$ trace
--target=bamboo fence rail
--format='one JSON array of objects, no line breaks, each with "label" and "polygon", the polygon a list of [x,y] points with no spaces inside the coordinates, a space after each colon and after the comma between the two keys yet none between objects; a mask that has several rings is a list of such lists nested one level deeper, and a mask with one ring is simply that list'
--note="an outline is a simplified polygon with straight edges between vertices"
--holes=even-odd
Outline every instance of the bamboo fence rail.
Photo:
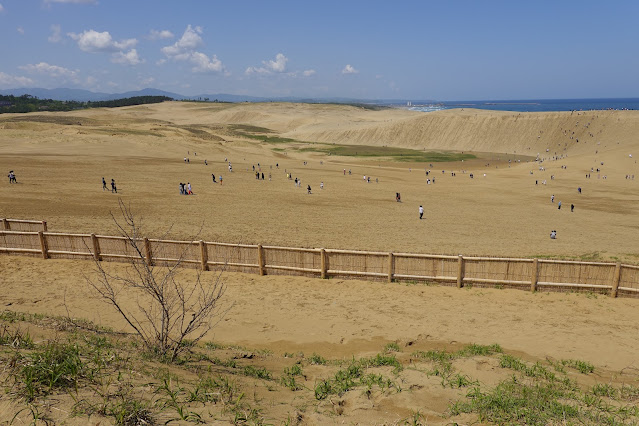
[{"label": "bamboo fence rail", "polygon": [[35,232],[40,231],[47,232],[47,221],[28,220],[1,218],[0,219],[2,223],[1,228],[2,230],[25,231],[33,231]]},{"label": "bamboo fence rail", "polygon": [[4,225],[9,224],[9,229],[0,229],[0,253],[52,258],[92,258],[99,261],[129,262],[144,256],[152,265],[165,266],[177,265],[205,270],[223,270],[261,274],[296,275],[325,278],[359,278],[388,281],[433,282],[460,287],[467,285],[490,287],[553,291],[586,291],[608,294],[612,297],[639,297],[639,266],[617,263],[573,261],[540,259],[437,255],[328,249],[297,248],[212,242],[141,239],[137,244],[140,254],[125,237],[88,234],[57,233],[41,230],[35,231],[13,230],[16,223],[46,228],[46,222],[2,219]]}]

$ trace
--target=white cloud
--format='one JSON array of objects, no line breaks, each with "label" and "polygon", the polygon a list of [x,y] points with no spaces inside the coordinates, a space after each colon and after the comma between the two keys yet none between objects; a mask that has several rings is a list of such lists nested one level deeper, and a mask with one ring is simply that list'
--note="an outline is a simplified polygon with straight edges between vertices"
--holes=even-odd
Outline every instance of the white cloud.
[{"label": "white cloud", "polygon": [[360,72],[357,70],[349,64],[348,63],[342,71],[342,74],[356,74]]},{"label": "white cloud", "polygon": [[4,8],[2,4],[0,4],[0,14],[2,11],[3,13],[5,9]]},{"label": "white cloud", "polygon": [[193,52],[189,60],[195,65],[192,69],[193,72],[203,73],[212,72],[220,72],[224,70],[224,68],[221,61],[214,55],[210,58],[206,55],[200,52]]},{"label": "white cloud", "polygon": [[165,59],[161,59],[157,61],[156,60],[156,65],[162,65],[168,61]]},{"label": "white cloud", "polygon": [[[196,48],[200,47],[203,43],[201,35],[203,31],[201,27],[197,26],[194,28],[190,25],[188,25],[182,36],[178,41],[171,45],[163,47],[161,50],[169,59],[176,61],[186,61],[193,64],[192,72],[196,73],[225,72],[225,68],[215,54],[210,57],[202,52],[196,51]],[[155,63],[160,66],[167,60],[160,60]]]},{"label": "white cloud", "polygon": [[48,38],[48,41],[52,43],[57,43],[61,41],[62,40],[61,27],[60,25],[51,25],[51,29],[52,33]]},{"label": "white cloud", "polygon": [[245,72],[247,75],[254,74],[263,74],[278,73],[282,73],[286,71],[286,63],[288,62],[288,58],[282,53],[278,53],[275,58],[275,60],[262,61],[263,67],[248,67]]},{"label": "white cloud", "polygon": [[316,71],[312,69],[308,70],[306,70],[302,72],[303,76],[308,77],[312,76],[316,74]]},{"label": "white cloud", "polygon": [[80,34],[68,33],[68,36],[77,42],[79,48],[84,51],[92,53],[101,52],[107,52],[122,51],[137,45],[137,39],[126,39],[118,42],[114,40],[108,31],[102,32],[98,32],[91,29]]},{"label": "white cloud", "polygon": [[26,34],[25,33],[24,28],[20,26],[17,27],[17,32],[22,35]]},{"label": "white cloud", "polygon": [[46,4],[55,3],[78,4],[98,4],[98,0],[44,0],[45,5]]},{"label": "white cloud", "polygon": [[10,87],[22,87],[31,85],[34,83],[33,80],[27,77],[19,76],[14,76],[0,72],[0,86]]},{"label": "white cloud", "polygon": [[150,77],[140,80],[140,84],[145,87],[147,87],[155,81],[155,78],[151,77]]},{"label": "white cloud", "polygon": [[139,57],[136,49],[132,49],[125,53],[121,52],[113,53],[111,61],[115,63],[126,65],[137,65],[144,62],[144,60],[141,60]]},{"label": "white cloud", "polygon": [[18,67],[21,69],[33,74],[44,74],[56,78],[62,77],[71,78],[77,78],[77,71],[72,70],[62,67],[56,65],[52,65],[45,62],[41,62],[37,64],[30,64]]},{"label": "white cloud", "polygon": [[167,30],[160,30],[160,31],[152,29],[147,37],[148,39],[152,40],[169,39],[174,37],[173,33]]},{"label": "white cloud", "polygon": [[167,56],[179,60],[187,59],[190,54],[198,47],[202,44],[202,39],[200,35],[202,31],[201,27],[198,26],[194,28],[190,25],[188,25],[181,38],[175,44],[162,48],[161,51]]}]

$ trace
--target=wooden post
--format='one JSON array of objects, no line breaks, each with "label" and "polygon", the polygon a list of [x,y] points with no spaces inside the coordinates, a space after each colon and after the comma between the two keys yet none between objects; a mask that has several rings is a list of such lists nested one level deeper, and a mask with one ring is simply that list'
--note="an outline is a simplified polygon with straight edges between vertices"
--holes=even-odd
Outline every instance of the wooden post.
[{"label": "wooden post", "polygon": [[324,248],[323,247],[320,251],[321,259],[321,279],[326,279],[327,264],[326,261],[326,252]]},{"label": "wooden post", "polygon": [[2,219],[3,225],[3,229],[6,230],[10,230],[10,225],[7,219],[5,218]]},{"label": "wooden post", "polygon": [[95,234],[91,233],[91,237],[93,248],[93,252],[94,258],[97,262],[102,260],[100,253],[100,249],[99,242]]},{"label": "wooden post", "polygon": [[531,292],[536,292],[537,288],[538,276],[538,260],[536,257],[533,261],[532,269],[531,288]]},{"label": "wooden post", "polygon": [[258,244],[257,248],[258,250],[258,257],[259,275],[261,276],[265,275],[264,264],[263,249],[261,244]]},{"label": "wooden post", "polygon": [[39,231],[38,233],[40,241],[43,259],[48,259],[48,250],[47,245],[46,238],[43,231]]},{"label": "wooden post", "polygon": [[208,254],[207,247],[204,241],[200,240],[199,242],[201,255],[201,267],[203,271],[207,271],[208,269]]},{"label": "wooden post", "polygon": [[388,281],[390,284],[393,280],[394,270],[394,256],[392,252],[389,252],[388,263]]},{"label": "wooden post", "polygon": [[151,244],[147,237],[144,238],[145,254],[148,265],[153,265],[153,260],[152,255]]},{"label": "wooden post", "polygon": [[46,221],[42,221],[43,232],[47,232],[47,223]]},{"label": "wooden post", "polygon": [[621,263],[617,262],[615,269],[614,278],[613,277],[612,287],[610,295],[611,297],[615,298],[617,297],[619,282],[620,284],[621,270]]},{"label": "wooden post", "polygon": [[457,281],[457,285],[458,289],[463,287],[464,269],[464,263],[463,256],[459,254],[458,259],[458,270]]}]

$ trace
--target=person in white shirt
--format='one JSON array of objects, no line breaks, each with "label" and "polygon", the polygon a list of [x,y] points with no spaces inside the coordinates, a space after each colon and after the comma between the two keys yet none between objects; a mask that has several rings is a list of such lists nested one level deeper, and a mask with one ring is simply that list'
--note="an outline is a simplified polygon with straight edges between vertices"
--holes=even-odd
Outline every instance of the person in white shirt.
[{"label": "person in white shirt", "polygon": [[424,209],[422,205],[420,205],[419,208],[419,219],[421,220],[423,216],[424,212]]}]

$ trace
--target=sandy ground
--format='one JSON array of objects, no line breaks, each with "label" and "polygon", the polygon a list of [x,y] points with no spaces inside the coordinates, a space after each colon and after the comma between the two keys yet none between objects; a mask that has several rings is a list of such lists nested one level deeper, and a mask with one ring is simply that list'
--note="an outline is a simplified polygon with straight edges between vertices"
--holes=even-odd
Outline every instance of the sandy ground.
[{"label": "sandy ground", "polygon": [[[167,102],[160,105],[67,113],[0,117],[0,169],[16,171],[19,185],[9,185],[6,178],[0,186],[0,216],[47,220],[51,230],[114,233],[109,212],[117,210],[117,196],[101,189],[101,178],[116,179],[120,197],[145,219],[147,234],[154,237],[172,226],[175,238],[191,238],[201,229],[200,237],[207,240],[296,246],[452,254],[516,256],[565,256],[588,259],[620,259],[634,264],[639,257],[639,229],[635,220],[639,207],[639,166],[631,155],[639,145],[634,135],[639,129],[639,115],[636,111],[520,114],[464,110],[427,114],[400,110],[370,111],[349,107],[301,105],[208,105]],[[295,150],[290,145],[261,143],[236,136],[229,128],[240,123],[263,126],[303,140],[345,143],[392,144],[423,149],[460,148],[466,142],[482,158],[462,163],[404,163],[349,157],[335,157]],[[510,163],[515,152],[548,158],[540,165],[532,162]],[[184,197],[178,193],[178,182],[191,182],[196,196]],[[252,168],[260,164],[266,180],[256,181]],[[302,189],[286,178],[285,170],[302,180]],[[224,186],[212,183],[211,174],[224,177]],[[425,205],[425,220],[418,221],[418,206]],[[559,238],[552,242],[548,236],[551,229],[557,230]],[[427,186],[426,169],[437,182]],[[401,192],[403,203],[395,203],[395,192]],[[225,157],[233,164],[233,173],[229,173]],[[602,170],[585,179],[591,168]],[[372,183],[364,183],[363,176],[372,176]],[[310,183],[314,194],[305,194]]]},{"label": "sandy ground", "polygon": [[[636,299],[613,299],[603,296],[563,293],[531,293],[513,290],[481,289],[459,289],[450,287],[377,283],[354,280],[322,280],[300,277],[270,276],[261,277],[238,273],[225,273],[222,278],[227,287],[224,303],[232,308],[207,339],[223,343],[273,349],[277,352],[315,352],[336,357],[374,353],[387,342],[418,343],[431,348],[454,343],[501,344],[506,350],[524,353],[529,359],[543,359],[547,356],[563,359],[586,359],[601,368],[616,371],[629,366],[636,367],[639,342],[636,338],[636,327],[639,317]],[[97,301],[82,275],[92,276],[92,262],[65,260],[44,260],[13,256],[0,256],[1,306],[5,309],[85,318],[116,329],[129,330],[113,309]],[[184,270],[185,283],[194,277],[195,271]],[[122,271],[124,265],[110,264],[111,271]],[[208,271],[204,276],[212,281],[218,275]],[[127,305],[134,308],[132,299]]]}]

